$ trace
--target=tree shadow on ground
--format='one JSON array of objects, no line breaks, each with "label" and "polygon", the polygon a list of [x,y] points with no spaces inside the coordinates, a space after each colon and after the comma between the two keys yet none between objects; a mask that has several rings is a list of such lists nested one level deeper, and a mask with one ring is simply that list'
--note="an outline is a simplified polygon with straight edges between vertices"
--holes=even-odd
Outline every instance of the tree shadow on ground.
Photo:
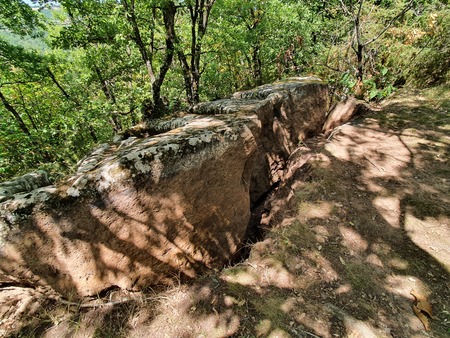
[{"label": "tree shadow on ground", "polygon": [[[188,310],[177,315],[184,322],[197,323],[197,327],[187,331],[193,335],[212,332],[209,336],[252,336],[341,337],[354,335],[380,337],[447,337],[449,330],[449,284],[450,270],[449,235],[450,223],[448,159],[448,116],[434,118],[435,111],[425,110],[431,122],[423,124],[424,114],[411,114],[411,106],[398,103],[392,111],[388,105],[382,112],[368,116],[354,124],[343,126],[332,141],[320,147],[313,145],[291,162],[300,161],[297,171],[291,173],[292,180],[282,186],[272,203],[272,212],[269,221],[271,227],[264,241],[255,244],[247,261],[225,270],[219,275],[206,276],[188,291]],[[431,331],[425,333],[423,324],[414,314],[411,307],[414,302],[413,290],[428,298],[434,309],[434,317],[431,321]],[[389,126],[380,118],[393,113],[398,123],[388,116]],[[210,320],[209,331],[200,324]]]}]

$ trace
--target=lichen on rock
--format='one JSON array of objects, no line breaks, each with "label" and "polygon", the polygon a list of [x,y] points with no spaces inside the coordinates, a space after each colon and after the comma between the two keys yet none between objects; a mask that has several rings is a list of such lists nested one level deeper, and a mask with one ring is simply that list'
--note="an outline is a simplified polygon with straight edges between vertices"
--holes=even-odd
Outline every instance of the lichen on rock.
[{"label": "lichen on rock", "polygon": [[50,185],[52,184],[52,180],[46,172],[42,170],[37,170],[37,171],[26,174],[10,181],[0,183],[0,203],[11,198],[16,194],[25,192],[29,192],[38,188]]}]

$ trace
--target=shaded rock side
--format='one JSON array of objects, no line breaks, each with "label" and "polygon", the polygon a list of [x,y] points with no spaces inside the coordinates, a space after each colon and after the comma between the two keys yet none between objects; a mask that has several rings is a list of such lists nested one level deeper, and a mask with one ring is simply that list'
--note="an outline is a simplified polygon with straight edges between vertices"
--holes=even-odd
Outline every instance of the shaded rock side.
[{"label": "shaded rock side", "polygon": [[[296,77],[271,84],[266,84],[250,90],[235,93],[232,98],[203,103],[194,108],[194,112],[198,114],[220,115],[225,114],[256,114],[261,124],[261,129],[258,141],[258,147],[253,166],[253,172],[250,192],[252,206],[275,184],[283,180],[284,172],[289,155],[308,137],[320,132],[324,123],[329,104],[328,87],[319,79],[315,77]],[[264,109],[267,105],[270,109]]]},{"label": "shaded rock side", "polygon": [[[119,142],[102,145],[80,164],[76,175],[56,187],[46,187],[24,194],[19,194],[0,204],[0,283],[41,286],[71,297],[93,295],[114,286],[135,291],[151,285],[169,283],[178,278],[190,278],[208,269],[222,266],[232,260],[244,242],[250,217],[251,206],[281,174],[283,163],[303,135],[321,129],[327,109],[326,85],[320,82],[296,79],[274,85],[272,96],[249,99],[243,97],[231,100],[229,104],[237,106],[221,116],[210,110],[210,115],[193,115],[179,127],[151,137],[140,139],[132,137]],[[306,102],[320,105],[313,108],[290,106],[301,104],[301,96]],[[302,109],[309,109],[304,122],[295,114],[301,114]],[[289,125],[289,119],[295,122],[293,127]]]},{"label": "shaded rock side", "polygon": [[348,122],[354,117],[371,110],[367,103],[365,101],[359,100],[353,97],[348,97],[345,101],[341,102],[337,102],[331,109],[327,116],[326,120],[322,128],[322,131],[325,136],[328,137],[336,127],[340,126]]}]

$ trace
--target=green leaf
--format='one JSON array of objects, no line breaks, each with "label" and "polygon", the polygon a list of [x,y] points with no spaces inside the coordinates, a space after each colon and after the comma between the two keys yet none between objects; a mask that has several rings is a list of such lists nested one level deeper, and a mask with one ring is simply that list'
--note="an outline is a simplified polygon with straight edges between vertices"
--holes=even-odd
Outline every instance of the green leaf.
[{"label": "green leaf", "polygon": [[369,100],[370,100],[377,96],[379,93],[378,89],[374,88],[373,87],[369,93]]}]

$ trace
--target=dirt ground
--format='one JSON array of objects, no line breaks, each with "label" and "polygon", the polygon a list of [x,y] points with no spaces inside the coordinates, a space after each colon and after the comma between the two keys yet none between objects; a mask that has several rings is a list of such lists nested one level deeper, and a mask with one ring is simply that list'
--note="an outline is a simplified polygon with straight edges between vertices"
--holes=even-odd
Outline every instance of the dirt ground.
[{"label": "dirt ground", "polygon": [[250,256],[242,262],[204,276],[189,285],[183,284],[164,290],[151,290],[138,294],[126,294],[113,290],[105,296],[109,305],[94,305],[106,299],[98,299],[82,306],[45,299],[23,319],[19,320],[20,306],[28,304],[30,298],[22,297],[0,324],[18,337],[331,337],[450,337],[450,94],[449,87],[425,91],[404,92],[381,104],[378,109],[338,128],[327,138],[317,137],[302,144],[292,157],[286,179],[267,203],[261,222],[266,236],[251,246]]}]

